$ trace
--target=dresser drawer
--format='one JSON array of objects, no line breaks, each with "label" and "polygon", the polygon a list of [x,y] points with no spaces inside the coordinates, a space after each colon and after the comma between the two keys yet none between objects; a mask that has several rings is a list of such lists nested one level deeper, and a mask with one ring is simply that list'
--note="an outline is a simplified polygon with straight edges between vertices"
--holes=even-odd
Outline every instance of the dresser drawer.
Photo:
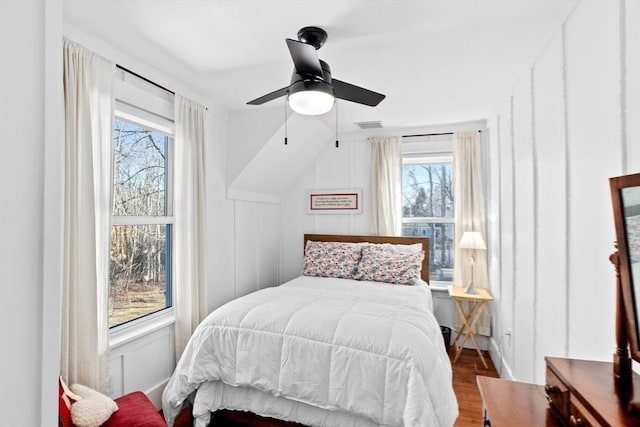
[{"label": "dresser drawer", "polygon": [[569,427],[596,427],[600,425],[598,422],[587,409],[578,399],[572,395],[570,396],[569,413]]},{"label": "dresser drawer", "polygon": [[[554,412],[565,426],[629,427],[634,426],[640,427],[640,415],[630,411],[626,402],[621,398],[613,377],[613,363],[607,362],[562,358],[547,356],[545,360],[547,366],[545,392]],[[640,390],[640,375],[633,372],[633,390]]]},{"label": "dresser drawer", "polygon": [[568,420],[570,415],[569,406],[569,390],[559,378],[554,374],[552,370],[547,367],[546,372],[546,376],[545,393],[552,409],[557,412],[561,419]]}]

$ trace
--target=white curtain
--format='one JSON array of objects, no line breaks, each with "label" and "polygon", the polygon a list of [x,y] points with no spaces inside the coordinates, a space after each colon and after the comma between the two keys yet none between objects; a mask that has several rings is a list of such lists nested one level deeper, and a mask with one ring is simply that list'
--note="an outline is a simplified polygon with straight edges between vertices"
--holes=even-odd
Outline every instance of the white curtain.
[{"label": "white curtain", "polygon": [[61,374],[68,383],[81,383],[98,390],[108,391],[108,291],[111,202],[111,159],[113,103],[112,86],[115,64],[70,41],[64,40],[63,61],[65,128],[64,236],[64,248],[61,355]]},{"label": "white curtain", "polygon": [[[465,231],[479,231],[485,240],[484,188],[479,134],[476,130],[454,134],[454,177],[455,187],[454,192],[456,244],[455,248],[454,283],[465,285],[471,280],[471,271],[469,259],[471,255],[471,249],[458,249],[458,244]],[[475,258],[473,276],[476,287],[487,288],[488,280],[486,250],[475,250],[474,254]],[[476,325],[476,332],[482,335],[490,336],[490,307],[487,305]],[[462,321],[456,317],[454,327],[459,328]]]},{"label": "white curtain", "polygon": [[175,164],[174,247],[173,251],[175,259],[174,278],[175,299],[174,306],[176,315],[175,334],[176,358],[180,357],[192,333],[202,319],[206,316],[205,291],[205,244],[206,228],[205,185],[204,127],[206,112],[205,107],[176,94],[175,99]]},{"label": "white curtain", "polygon": [[374,137],[372,141],[372,181],[371,185],[372,203],[372,234],[377,235],[397,236],[401,235],[401,176],[402,164],[401,137]]}]

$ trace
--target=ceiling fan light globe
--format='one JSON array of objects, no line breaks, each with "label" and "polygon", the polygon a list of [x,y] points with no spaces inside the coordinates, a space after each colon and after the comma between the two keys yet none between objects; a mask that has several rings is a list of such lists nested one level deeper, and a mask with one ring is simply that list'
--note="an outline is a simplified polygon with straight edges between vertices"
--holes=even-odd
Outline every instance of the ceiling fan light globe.
[{"label": "ceiling fan light globe", "polygon": [[334,104],[335,100],[334,96],[324,91],[312,90],[304,90],[289,94],[289,105],[297,113],[305,115],[321,115],[330,111]]}]

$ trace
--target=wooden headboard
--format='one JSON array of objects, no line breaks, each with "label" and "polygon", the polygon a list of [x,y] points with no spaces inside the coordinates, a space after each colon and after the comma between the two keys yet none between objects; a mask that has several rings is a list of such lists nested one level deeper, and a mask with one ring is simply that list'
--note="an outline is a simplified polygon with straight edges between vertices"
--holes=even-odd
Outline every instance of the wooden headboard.
[{"label": "wooden headboard", "polygon": [[425,282],[429,283],[429,239],[421,237],[408,237],[386,236],[369,236],[347,235],[310,234],[304,234],[304,241],[303,252],[306,245],[307,241],[336,242],[363,243],[365,242],[381,244],[379,243],[402,244],[408,245],[418,243],[422,244],[422,247],[425,254],[422,264],[421,277]]}]

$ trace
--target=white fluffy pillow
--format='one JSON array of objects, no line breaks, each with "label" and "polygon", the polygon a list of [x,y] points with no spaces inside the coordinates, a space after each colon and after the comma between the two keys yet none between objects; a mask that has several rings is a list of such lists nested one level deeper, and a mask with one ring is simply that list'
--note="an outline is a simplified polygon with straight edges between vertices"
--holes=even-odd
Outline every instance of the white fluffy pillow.
[{"label": "white fluffy pillow", "polygon": [[98,427],[105,423],[118,408],[116,402],[107,396],[88,387],[78,384],[74,384],[70,386],[72,392],[81,397],[81,399],[74,402],[71,406],[71,416],[73,424],[79,427]]},{"label": "white fluffy pillow", "polygon": [[419,253],[423,251],[422,243],[408,244],[397,244],[383,243],[379,244],[375,243],[364,243],[364,245],[378,247],[388,251],[399,253]]}]

